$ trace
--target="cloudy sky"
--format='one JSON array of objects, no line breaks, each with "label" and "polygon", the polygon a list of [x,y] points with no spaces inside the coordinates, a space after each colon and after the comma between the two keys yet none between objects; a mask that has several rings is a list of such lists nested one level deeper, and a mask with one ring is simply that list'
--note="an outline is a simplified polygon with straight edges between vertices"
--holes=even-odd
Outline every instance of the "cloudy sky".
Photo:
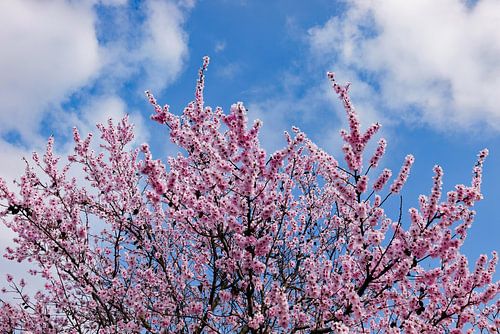
[{"label": "cloudy sky", "polygon": [[[0,2],[0,175],[9,180],[19,175],[23,167],[22,156],[43,148],[48,135],[55,135],[58,152],[65,153],[70,149],[71,128],[76,125],[84,132],[94,131],[95,123],[129,114],[137,128],[137,143],[149,141],[160,158],[172,152],[164,129],[148,120],[152,111],[142,93],[149,88],[162,104],[167,103],[179,113],[193,97],[196,74],[204,54],[212,57],[207,77],[206,103],[228,109],[233,102],[244,101],[252,118],[260,118],[264,123],[261,139],[268,152],[285,144],[281,132],[296,124],[321,146],[339,158],[339,129],[345,125],[340,103],[331,91],[325,76],[327,70],[336,71],[338,80],[352,82],[352,98],[365,125],[378,120],[383,124],[382,134],[389,142],[385,165],[397,170],[407,152],[415,154],[416,162],[404,195],[405,208],[415,205],[418,194],[427,194],[432,184],[432,165],[439,164],[445,169],[445,192],[458,183],[469,183],[476,153],[486,146],[491,152],[485,168],[484,200],[477,205],[478,214],[463,250],[470,258],[499,249],[500,217],[497,211],[500,200],[500,104],[500,0],[428,0],[343,1],[321,0],[298,1],[280,0],[178,0],[128,0],[21,0]],[[11,235],[1,228],[0,246],[7,244]],[[0,261],[0,275],[5,269],[5,262]]]}]

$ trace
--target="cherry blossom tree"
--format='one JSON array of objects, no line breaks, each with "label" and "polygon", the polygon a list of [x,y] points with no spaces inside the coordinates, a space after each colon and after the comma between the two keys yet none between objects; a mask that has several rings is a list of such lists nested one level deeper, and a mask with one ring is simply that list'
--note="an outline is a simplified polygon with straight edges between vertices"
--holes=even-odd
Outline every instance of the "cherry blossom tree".
[{"label": "cherry blossom tree", "polygon": [[[158,104],[151,93],[145,92],[155,111],[152,119],[168,127],[170,140],[180,148],[180,154],[163,161],[154,159],[148,145],[132,148],[133,128],[126,117],[117,124],[98,125],[102,151],[94,150],[92,135],[84,137],[74,129],[74,152],[64,160],[54,154],[54,140],[50,138],[43,156],[34,153],[14,191],[0,180],[1,217],[3,225],[15,232],[14,247],[8,247],[4,254],[8,260],[31,263],[30,275],[44,282],[44,289],[32,295],[26,293],[27,282],[8,273],[0,304],[0,333],[330,333],[499,333],[499,282],[492,281],[498,256],[481,255],[473,267],[459,251],[474,217],[473,205],[481,198],[482,167],[488,151],[481,151],[473,168],[472,185],[459,185],[442,197],[443,168],[435,166],[431,194],[419,196],[419,207],[403,210],[402,191],[415,158],[408,154],[397,174],[378,166],[387,145],[381,138],[372,154],[366,147],[380,128],[377,122],[363,132],[348,94],[348,86],[338,85],[332,72],[327,75],[344,106],[350,129],[341,131],[344,144],[341,162],[317,146],[298,127],[285,134],[285,148],[268,155],[259,143],[260,120],[249,125],[243,103],[234,104],[228,113],[204,105],[203,94],[208,58],[204,58],[197,83],[195,98],[179,116]],[[84,180],[78,180],[71,170],[84,174]],[[396,211],[387,209],[387,202],[396,203]]]}]

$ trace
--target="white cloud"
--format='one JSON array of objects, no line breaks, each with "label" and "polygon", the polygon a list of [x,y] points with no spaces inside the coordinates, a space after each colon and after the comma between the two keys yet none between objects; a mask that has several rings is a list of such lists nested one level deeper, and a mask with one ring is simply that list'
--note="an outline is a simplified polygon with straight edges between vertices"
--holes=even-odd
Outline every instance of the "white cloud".
[{"label": "white cloud", "polygon": [[102,46],[105,65],[102,84],[108,92],[116,89],[116,82],[120,83],[132,77],[143,90],[148,89],[158,92],[174,81],[180,73],[188,53],[188,36],[183,27],[187,13],[195,2],[181,2],[177,4],[170,1],[150,0],[141,5],[140,9],[145,15],[142,21],[132,18],[130,13],[126,7],[115,9],[111,24],[107,22],[105,28],[112,30],[113,38],[104,42]]},{"label": "white cloud", "polygon": [[182,26],[184,19],[184,15],[174,4],[163,1],[156,0],[148,2],[147,11],[149,14],[144,27],[146,35],[144,43],[140,49],[140,56],[146,64],[145,68],[148,78],[147,82],[152,89],[159,90],[163,88],[177,77],[183,65],[184,59],[187,54],[187,34],[183,31]]},{"label": "white cloud", "polygon": [[[52,0],[47,1],[21,0],[19,1],[0,1],[0,21],[2,25],[0,32],[0,74],[0,136],[13,131],[19,133],[23,143],[30,145],[43,140],[38,133],[40,123],[45,115],[59,109],[62,102],[83,87],[97,84],[102,94],[115,94],[125,81],[134,79],[144,89],[152,89],[158,92],[176,79],[182,69],[187,53],[187,33],[182,29],[187,11],[194,6],[195,1],[183,1],[179,2],[152,0],[146,2],[141,9],[146,15],[140,21],[128,20],[126,0],[93,0],[80,2],[76,1]],[[108,19],[99,17],[98,6],[110,6],[118,13],[125,13],[103,31],[98,31],[99,24]],[[106,40],[100,40],[99,34],[104,34]]]},{"label": "white cloud", "polygon": [[0,47],[1,51],[0,62],[0,133],[11,130],[19,131],[24,138],[33,138],[33,131],[40,120],[42,113],[50,104],[60,102],[70,92],[87,83],[98,71],[100,64],[98,43],[95,35],[94,26],[95,17],[90,7],[75,2],[53,1],[0,1],[0,21],[2,25],[0,32]]},{"label": "white cloud", "polygon": [[187,9],[191,9],[195,6],[196,2],[196,0],[178,0],[177,3],[179,6]]},{"label": "white cloud", "polygon": [[410,121],[422,121],[440,129],[472,129],[478,125],[486,125],[493,130],[500,130],[500,110],[497,99],[500,89],[500,3],[496,0],[481,0],[469,8],[463,0],[443,0],[373,1],[353,0],[348,2],[349,8],[345,15],[331,18],[326,24],[309,30],[310,45],[318,63],[327,58],[333,63],[332,67],[345,78],[349,77],[355,83],[362,82],[366,85],[365,98]]}]

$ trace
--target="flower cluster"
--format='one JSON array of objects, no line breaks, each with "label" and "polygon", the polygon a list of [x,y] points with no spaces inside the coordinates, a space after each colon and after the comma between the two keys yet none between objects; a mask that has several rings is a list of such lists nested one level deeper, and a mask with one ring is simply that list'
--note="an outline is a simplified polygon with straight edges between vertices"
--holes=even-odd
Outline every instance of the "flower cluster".
[{"label": "flower cluster", "polygon": [[405,159],[405,161],[398,175],[391,186],[390,189],[392,193],[399,193],[404,185],[409,175],[411,167],[414,161],[414,157],[411,155],[407,155]]},{"label": "flower cluster", "polygon": [[392,171],[388,169],[384,169],[375,182],[373,186],[373,189],[377,191],[378,191],[382,190],[392,175]]},{"label": "flower cluster", "polygon": [[[358,116],[350,100],[348,92],[350,85],[342,86],[337,83],[333,72],[328,72],[327,75],[331,82],[334,90],[342,101],[347,115],[350,131],[342,130],[341,135],[346,143],[343,147],[344,157],[349,168],[354,171],[361,171],[363,153],[367,143],[370,141],[380,128],[380,124],[378,123],[373,124],[366,130],[364,134],[361,134],[360,123],[358,119]],[[376,166],[385,149],[385,140],[382,140],[372,160]]]},{"label": "flower cluster", "polygon": [[374,154],[371,158],[370,161],[370,165],[374,167],[377,167],[380,160],[385,153],[385,151],[387,144],[386,140],[383,138],[381,138],[378,143],[378,145]]}]

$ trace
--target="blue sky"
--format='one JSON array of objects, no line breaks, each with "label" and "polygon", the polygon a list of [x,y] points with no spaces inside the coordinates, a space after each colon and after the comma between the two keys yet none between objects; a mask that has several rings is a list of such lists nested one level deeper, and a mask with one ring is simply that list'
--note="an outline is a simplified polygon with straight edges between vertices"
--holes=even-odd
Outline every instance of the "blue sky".
[{"label": "blue sky", "polygon": [[[382,164],[397,170],[408,152],[417,158],[404,195],[405,210],[416,203],[417,195],[430,191],[433,164],[440,164],[445,170],[445,192],[458,183],[469,183],[476,154],[481,148],[488,147],[491,154],[486,163],[483,188],[485,199],[477,205],[477,217],[462,251],[474,261],[478,255],[500,249],[500,218],[496,211],[500,202],[500,108],[497,102],[500,91],[500,4],[497,0],[464,1],[452,0],[326,1],[201,0],[159,1],[94,0],[84,1],[55,0],[37,1],[0,2],[0,153],[0,174],[8,180],[18,176],[23,166],[21,156],[43,149],[47,136],[54,134],[60,154],[70,151],[71,128],[76,125],[84,132],[95,130],[95,123],[129,114],[138,131],[137,143],[150,142],[159,158],[173,153],[164,129],[148,120],[152,111],[143,93],[147,88],[153,92],[161,104],[168,103],[178,114],[193,97],[196,74],[204,54],[211,57],[206,84],[206,104],[228,109],[232,103],[243,101],[249,109],[250,118],[261,118],[264,123],[261,140],[268,152],[285,144],[281,133],[296,124],[321,146],[341,160],[339,131],[345,124],[340,103],[331,91],[325,75],[327,70],[336,71],[338,80],[352,82],[352,98],[364,125],[379,120],[383,125],[381,134],[389,140],[388,153]],[[0,244],[7,244],[10,234],[3,233]]]}]

